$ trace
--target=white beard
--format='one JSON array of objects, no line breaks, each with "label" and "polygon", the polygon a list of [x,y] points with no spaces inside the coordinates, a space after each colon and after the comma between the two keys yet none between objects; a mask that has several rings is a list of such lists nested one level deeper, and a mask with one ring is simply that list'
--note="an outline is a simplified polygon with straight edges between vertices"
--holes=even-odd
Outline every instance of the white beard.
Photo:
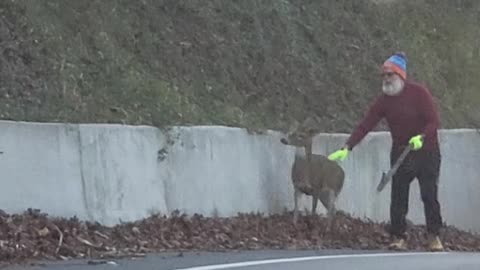
[{"label": "white beard", "polygon": [[400,79],[395,79],[392,83],[386,84],[384,81],[382,85],[382,90],[386,95],[393,96],[397,95],[402,91],[404,84],[404,82]]}]

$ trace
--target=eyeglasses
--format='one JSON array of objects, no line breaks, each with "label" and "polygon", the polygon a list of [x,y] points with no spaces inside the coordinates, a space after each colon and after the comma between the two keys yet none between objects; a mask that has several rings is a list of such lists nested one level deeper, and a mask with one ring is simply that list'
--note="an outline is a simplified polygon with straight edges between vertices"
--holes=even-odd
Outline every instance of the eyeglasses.
[{"label": "eyeglasses", "polygon": [[391,77],[396,73],[392,72],[384,72],[386,73],[382,73],[381,76],[382,77]]}]

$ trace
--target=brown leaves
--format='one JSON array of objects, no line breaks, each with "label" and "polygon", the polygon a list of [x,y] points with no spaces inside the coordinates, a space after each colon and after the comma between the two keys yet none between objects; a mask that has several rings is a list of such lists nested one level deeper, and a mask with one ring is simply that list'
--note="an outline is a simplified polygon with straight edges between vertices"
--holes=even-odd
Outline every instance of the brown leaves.
[{"label": "brown leaves", "polygon": [[[168,218],[156,215],[136,222],[123,224],[113,227],[104,227],[97,223],[81,222],[75,218],[69,219],[57,219],[51,218],[37,210],[28,209],[23,215],[9,215],[0,211],[0,262],[16,262],[34,258],[39,259],[110,258],[143,256],[150,252],[198,250],[223,251],[227,250],[288,249],[346,248],[353,249],[385,249],[389,242],[389,236],[385,230],[385,225],[354,218],[341,212],[336,216],[332,229],[328,231],[326,218],[322,216],[301,216],[296,227],[292,224],[292,213],[265,216],[258,214],[243,214],[230,218],[208,218],[200,215],[186,216],[175,212]],[[447,226],[442,236],[446,248],[451,250],[466,251],[480,251],[480,237]],[[423,250],[426,244],[424,226],[411,226],[409,230],[409,248],[416,250]]]}]

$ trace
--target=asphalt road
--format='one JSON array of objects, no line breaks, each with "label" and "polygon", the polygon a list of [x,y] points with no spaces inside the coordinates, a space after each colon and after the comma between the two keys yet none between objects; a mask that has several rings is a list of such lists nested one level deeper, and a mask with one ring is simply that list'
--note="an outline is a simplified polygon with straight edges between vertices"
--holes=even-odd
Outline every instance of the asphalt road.
[{"label": "asphalt road", "polygon": [[46,262],[31,266],[14,266],[3,269],[21,270],[57,270],[61,269],[76,270],[84,269],[101,270],[111,269],[120,270],[209,270],[225,269],[248,270],[288,270],[293,269],[297,270],[324,269],[349,270],[394,270],[399,269],[420,270],[429,269],[442,270],[451,269],[467,270],[480,269],[480,253],[402,253],[379,251],[356,251],[334,250],[323,250],[321,251],[251,251],[216,253],[191,253],[179,254],[175,253],[154,255],[135,260],[127,259],[112,261],[94,261],[90,263],[86,260],[50,263]]}]

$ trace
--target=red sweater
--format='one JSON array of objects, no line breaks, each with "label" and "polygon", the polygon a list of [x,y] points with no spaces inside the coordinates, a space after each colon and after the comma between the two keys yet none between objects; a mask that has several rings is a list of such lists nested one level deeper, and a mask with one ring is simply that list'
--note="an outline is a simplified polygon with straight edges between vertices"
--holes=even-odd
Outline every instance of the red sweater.
[{"label": "red sweater", "polygon": [[423,149],[430,150],[437,148],[438,146],[437,130],[440,124],[439,115],[430,91],[425,87],[419,84],[409,81],[405,81],[405,86],[400,95],[396,96],[380,95],[372,104],[364,118],[352,133],[347,143],[350,149],[356,146],[365,136],[369,132],[373,129],[382,118],[385,118],[389,127],[391,134],[393,147],[403,146],[407,145],[410,138],[421,133],[425,135]]}]

